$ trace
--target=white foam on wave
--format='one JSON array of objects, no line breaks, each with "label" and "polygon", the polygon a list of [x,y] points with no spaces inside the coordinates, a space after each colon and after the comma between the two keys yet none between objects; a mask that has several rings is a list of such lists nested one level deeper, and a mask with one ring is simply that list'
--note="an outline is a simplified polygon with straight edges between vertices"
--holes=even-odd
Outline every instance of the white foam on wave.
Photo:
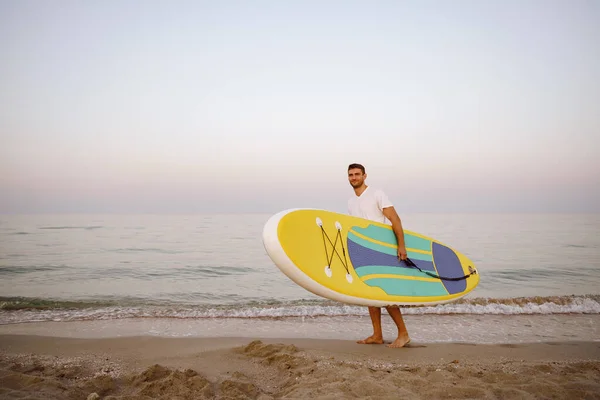
[{"label": "white foam on wave", "polygon": [[[270,319],[303,317],[307,318],[355,316],[368,316],[368,308],[361,306],[310,303],[312,304],[300,304],[289,303],[281,305],[212,307],[206,306],[180,306],[112,307],[77,309],[11,310],[0,310],[0,324],[6,324],[27,322],[100,320],[138,318],[216,319],[223,318],[266,318]],[[403,307],[403,314],[408,315],[536,315],[563,314],[600,314],[599,296],[573,297],[500,299],[474,299],[441,305],[426,307]]]},{"label": "white foam on wave", "polygon": [[447,304],[434,307],[427,307],[410,309],[402,312],[409,314],[465,314],[488,315],[521,315],[525,314],[529,315],[536,314],[569,314],[573,313],[582,314],[600,314],[600,303],[594,299],[586,298],[574,298],[572,302],[568,304],[559,304],[552,302],[547,302],[539,304],[535,302],[529,302],[522,304],[490,303],[486,304],[472,304],[468,303],[456,304]]}]

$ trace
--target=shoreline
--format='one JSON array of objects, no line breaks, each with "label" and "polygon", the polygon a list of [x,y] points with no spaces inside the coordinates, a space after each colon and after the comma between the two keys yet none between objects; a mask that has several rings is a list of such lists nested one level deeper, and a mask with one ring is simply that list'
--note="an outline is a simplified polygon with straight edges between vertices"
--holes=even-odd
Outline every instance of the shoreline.
[{"label": "shoreline", "polygon": [[[298,338],[334,340],[338,339],[357,340],[362,339],[372,333],[369,316],[351,317],[326,317],[245,318],[128,318],[64,321],[25,322],[0,324],[0,335],[39,335],[60,337],[93,339],[150,335],[156,337],[207,338],[219,337],[227,338],[243,336],[277,339],[281,338],[292,339]],[[600,314],[549,314],[540,315],[409,315],[404,318],[412,339],[422,343],[464,343],[487,344],[510,344],[574,341],[581,342],[600,340]],[[382,315],[382,327],[385,340],[396,337],[395,327],[387,315]]]},{"label": "shoreline", "polygon": [[255,337],[183,338],[136,336],[105,338],[79,338],[10,334],[0,334],[0,398],[67,399],[83,398],[106,399],[184,398],[197,399],[237,398],[260,399],[291,398],[407,398],[411,399],[448,398],[600,398],[600,342],[586,341],[505,344],[423,343],[415,341],[403,349],[392,349],[382,345],[361,345],[352,340]]}]

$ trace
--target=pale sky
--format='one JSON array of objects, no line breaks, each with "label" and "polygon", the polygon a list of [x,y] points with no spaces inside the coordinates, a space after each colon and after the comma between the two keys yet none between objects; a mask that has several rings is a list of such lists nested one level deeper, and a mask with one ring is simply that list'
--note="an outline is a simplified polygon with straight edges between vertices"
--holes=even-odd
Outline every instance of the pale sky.
[{"label": "pale sky", "polygon": [[367,166],[368,184],[384,189],[400,212],[600,212],[600,2],[594,0],[402,1],[138,1],[122,0],[82,1],[0,0],[0,213],[109,212],[276,212],[286,208],[313,207],[345,212],[347,198],[353,194],[345,173],[349,163],[360,162]]}]

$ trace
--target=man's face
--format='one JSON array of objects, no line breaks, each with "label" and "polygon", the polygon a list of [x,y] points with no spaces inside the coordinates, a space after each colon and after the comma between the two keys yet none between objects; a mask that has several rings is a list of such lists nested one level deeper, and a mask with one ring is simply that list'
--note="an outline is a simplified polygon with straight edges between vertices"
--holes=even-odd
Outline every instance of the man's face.
[{"label": "man's face", "polygon": [[363,174],[361,169],[357,168],[353,168],[355,169],[350,169],[348,172],[348,178],[350,183],[352,187],[357,188],[362,186],[366,177],[366,174]]}]

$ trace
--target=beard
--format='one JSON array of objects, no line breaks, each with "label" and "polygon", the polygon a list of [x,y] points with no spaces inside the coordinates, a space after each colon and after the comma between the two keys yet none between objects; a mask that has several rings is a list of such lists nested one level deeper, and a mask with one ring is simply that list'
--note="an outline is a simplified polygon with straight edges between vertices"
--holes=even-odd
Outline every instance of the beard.
[{"label": "beard", "polygon": [[364,182],[364,181],[360,180],[362,181],[350,182],[350,183],[353,188],[358,188],[362,186]]}]

